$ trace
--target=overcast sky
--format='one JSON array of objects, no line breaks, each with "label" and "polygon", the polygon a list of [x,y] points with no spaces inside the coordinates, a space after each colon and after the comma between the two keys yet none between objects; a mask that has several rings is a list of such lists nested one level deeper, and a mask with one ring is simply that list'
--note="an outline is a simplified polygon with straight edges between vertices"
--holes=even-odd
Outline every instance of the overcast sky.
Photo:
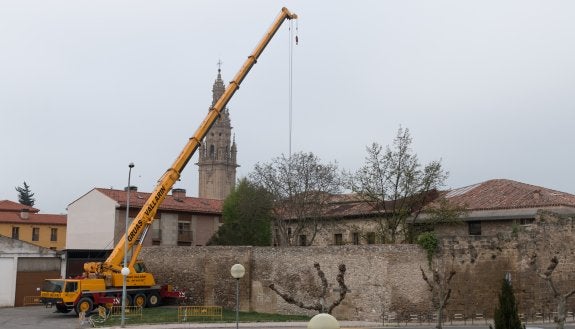
[{"label": "overcast sky", "polygon": [[[450,174],[446,187],[460,187],[495,178],[506,178],[575,194],[573,130],[575,119],[575,1],[268,1],[143,1],[56,1],[0,0],[0,199],[18,200],[15,188],[26,181],[35,194],[36,206],[43,213],[66,213],[66,206],[95,187],[126,187],[129,163],[133,161],[132,184],[149,193],[207,114],[218,61],[222,60],[222,77],[228,84],[284,5],[300,16],[297,25],[299,44],[293,47],[293,110],[292,151],[314,152],[325,162],[337,161],[341,169],[354,170],[363,164],[367,145],[372,143],[391,144],[399,126],[411,129],[414,151],[423,163],[439,159]],[[269,45],[228,105],[238,147],[239,177],[246,176],[257,162],[267,162],[289,150],[289,25],[287,21]],[[197,169],[195,156],[175,187],[186,188],[189,195],[197,196]]]}]

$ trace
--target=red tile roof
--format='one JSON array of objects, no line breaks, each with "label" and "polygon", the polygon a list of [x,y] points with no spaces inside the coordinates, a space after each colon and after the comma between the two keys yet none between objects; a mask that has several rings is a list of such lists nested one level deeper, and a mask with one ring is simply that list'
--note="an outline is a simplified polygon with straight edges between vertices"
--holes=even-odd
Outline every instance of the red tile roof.
[{"label": "red tile roof", "polygon": [[25,205],[15,202],[8,200],[0,200],[0,212],[19,212],[23,210],[23,209],[27,209],[30,213],[35,213],[39,212],[39,209],[34,208],[30,206]]},{"label": "red tile roof", "polygon": [[[570,194],[537,186],[505,179],[495,179],[468,186],[442,192],[440,194],[447,197],[449,201],[465,207],[469,210],[488,210],[530,208],[541,208],[562,206],[575,208],[575,195]],[[339,195],[330,195],[330,200],[325,215],[331,217],[358,217],[371,215],[377,213],[376,209],[368,202],[363,201],[355,194],[343,194]],[[435,199],[437,194],[430,196]],[[434,206],[433,202],[427,206]]]},{"label": "red tile roof", "polygon": [[537,186],[505,179],[496,179],[456,189],[446,192],[445,196],[452,202],[461,205],[466,205],[468,210],[486,210],[528,208],[539,208],[559,206],[575,207],[575,195],[570,194]]},{"label": "red tile roof", "polygon": [[28,219],[21,219],[20,213],[14,212],[0,212],[0,223],[23,224],[34,224],[41,225],[39,224],[48,225],[67,225],[67,216],[65,215],[46,214],[30,213],[28,215]]},{"label": "red tile roof", "polygon": [[[165,211],[176,211],[209,214],[221,214],[223,205],[223,200],[208,199],[192,197],[184,197],[180,200],[178,200],[171,195],[168,195],[159,207],[160,210]],[[108,189],[102,188],[96,188],[96,190],[104,194],[119,203],[121,207],[125,207],[127,202],[127,192],[123,190]],[[136,191],[130,191],[130,206],[136,208],[141,208],[147,200],[151,194],[151,193]]]},{"label": "red tile roof", "polygon": [[[43,214],[38,214],[39,210],[33,207],[24,205],[8,200],[0,200],[0,223],[22,224],[66,225],[67,221],[67,215]],[[23,209],[28,210],[28,218],[24,219],[20,216]]]}]

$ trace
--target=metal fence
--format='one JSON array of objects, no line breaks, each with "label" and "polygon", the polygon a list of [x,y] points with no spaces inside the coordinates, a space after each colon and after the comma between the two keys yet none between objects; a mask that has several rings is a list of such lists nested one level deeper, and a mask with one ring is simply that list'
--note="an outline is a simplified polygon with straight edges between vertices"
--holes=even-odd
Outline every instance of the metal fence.
[{"label": "metal fence", "polygon": [[184,322],[193,319],[200,318],[204,318],[217,319],[222,320],[223,316],[223,311],[221,306],[178,306],[178,322]]},{"label": "metal fence", "polygon": [[[125,313],[126,315],[130,315],[132,317],[137,316],[142,317],[142,311],[144,309],[140,306],[125,306]],[[120,317],[122,313],[122,307],[120,306],[112,306],[111,310],[110,311],[110,316],[113,317]]]},{"label": "metal fence", "polygon": [[40,305],[41,305],[41,303],[40,296],[25,296],[23,302],[23,306]]}]

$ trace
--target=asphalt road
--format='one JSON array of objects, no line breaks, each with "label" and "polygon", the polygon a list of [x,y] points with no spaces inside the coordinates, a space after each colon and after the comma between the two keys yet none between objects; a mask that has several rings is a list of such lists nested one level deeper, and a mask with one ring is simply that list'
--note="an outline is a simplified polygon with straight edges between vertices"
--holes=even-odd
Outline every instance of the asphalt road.
[{"label": "asphalt road", "polygon": [[[0,328],[5,329],[24,329],[28,328],[41,329],[68,329],[89,328],[88,324],[81,325],[75,313],[71,312],[67,314],[55,313],[55,308],[46,308],[42,306],[31,306],[29,307],[7,308],[0,308]],[[235,328],[235,323],[201,323],[197,324],[191,323],[183,324],[170,324],[154,325],[126,326],[130,328],[149,329],[172,329],[195,328]],[[239,327],[243,329],[269,328],[278,329],[303,329],[307,328],[307,323],[303,322],[292,322],[288,323],[240,323]],[[373,329],[382,328],[381,323],[354,321],[340,321],[341,329],[369,328]],[[484,324],[476,325],[451,324],[447,323],[444,327],[448,329],[488,329],[488,325]],[[385,328],[418,329],[435,329],[434,325],[423,324],[419,325],[412,325],[406,326],[402,325],[398,327],[385,325]],[[554,329],[556,324],[550,323],[538,323],[534,324],[528,323],[526,327],[535,329],[539,328],[546,329]],[[571,329],[575,329],[575,323],[571,322],[566,324],[566,328]]]},{"label": "asphalt road", "polygon": [[[27,306],[29,307],[7,308],[0,308],[0,329],[22,329],[31,328],[38,329],[69,329],[88,328],[91,326],[87,323],[81,324],[75,312],[64,314],[55,312],[55,308],[46,308],[42,306]],[[175,323],[173,324],[150,325],[126,326],[130,328],[149,329],[169,329],[192,328],[235,328],[236,323]],[[240,323],[239,327],[243,329],[267,328],[280,329],[292,329],[307,328],[307,322],[290,322],[288,323]],[[341,322],[341,328],[375,328],[381,325],[376,323],[350,321],[352,322]],[[418,328],[423,329],[423,327]]]},{"label": "asphalt road", "polygon": [[54,329],[60,328],[65,329],[79,329],[79,323],[78,318],[74,312],[66,314],[58,313],[54,313],[56,309],[54,308],[46,308],[42,306],[27,306],[29,307],[5,308],[0,308],[0,328],[5,329],[41,328]]}]

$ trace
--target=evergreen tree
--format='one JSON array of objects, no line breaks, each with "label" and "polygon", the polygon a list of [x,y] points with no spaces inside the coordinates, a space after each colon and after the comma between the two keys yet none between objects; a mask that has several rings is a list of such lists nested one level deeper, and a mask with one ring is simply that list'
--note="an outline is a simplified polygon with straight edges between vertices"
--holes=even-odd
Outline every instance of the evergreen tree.
[{"label": "evergreen tree", "polygon": [[[506,279],[503,280],[500,296],[499,294],[499,306],[495,309],[494,316],[494,321],[495,329],[522,329],[523,327],[519,318],[516,302],[512,286],[510,280]],[[493,329],[493,328],[490,324],[490,328]]]},{"label": "evergreen tree", "polygon": [[33,197],[34,193],[31,192],[29,185],[24,181],[23,183],[23,187],[17,187],[15,188],[18,193],[18,197],[19,203],[25,205],[30,206],[34,206],[35,200]]},{"label": "evergreen tree", "polygon": [[264,189],[256,185],[244,178],[238,184],[234,190],[225,200],[222,211],[222,216],[223,224],[212,238],[208,244],[213,245],[238,245],[269,246],[271,242],[272,199],[270,194]]}]

